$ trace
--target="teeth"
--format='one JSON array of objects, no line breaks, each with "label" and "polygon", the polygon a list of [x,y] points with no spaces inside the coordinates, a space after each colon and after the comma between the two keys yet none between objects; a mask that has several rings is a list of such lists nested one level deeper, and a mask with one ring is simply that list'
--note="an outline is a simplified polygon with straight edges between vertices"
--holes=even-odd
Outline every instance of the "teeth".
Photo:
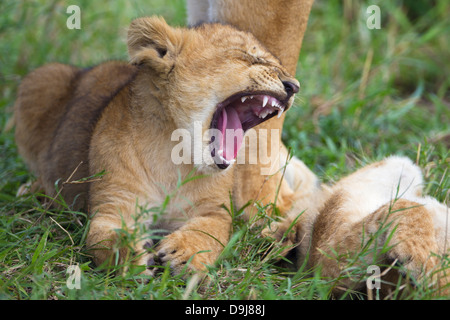
[{"label": "teeth", "polygon": [[[278,110],[278,118],[280,118],[284,111],[284,107],[280,104],[278,100],[269,96],[265,95],[261,95],[262,99],[262,108],[266,108],[264,107],[269,106],[273,107],[271,108],[267,108],[262,110],[259,114],[255,112],[255,113],[259,118],[264,119],[268,116],[266,115],[272,114],[275,110],[271,109],[276,107]],[[252,95],[248,95],[250,96],[242,96],[241,98],[241,102],[244,103],[247,99],[252,99],[256,96]],[[218,155],[222,157],[223,153],[223,151],[219,150]]]},{"label": "teeth", "polygon": [[267,117],[267,115],[272,113],[270,110],[266,109],[264,110],[259,114],[259,118],[263,119]]},{"label": "teeth", "polygon": [[223,164],[231,165],[232,164],[237,160],[235,159],[228,160],[223,157],[223,151],[224,153],[223,149],[217,151],[217,155]]},{"label": "teeth", "polygon": [[278,102],[274,100],[275,101],[272,101],[271,105],[273,106],[271,107],[280,108],[278,109],[283,109],[283,108]]},{"label": "teeth", "polygon": [[269,99],[267,96],[264,96],[263,101],[262,107],[264,108],[266,106]]},{"label": "teeth", "polygon": [[283,107],[282,109],[281,107],[278,111],[277,119],[278,117],[279,119],[284,111]]},{"label": "teeth", "polygon": [[266,111],[268,110],[264,110],[259,114],[259,118],[263,119],[267,116],[267,112]]},{"label": "teeth", "polygon": [[223,164],[227,164],[228,165],[233,164],[236,160],[237,159],[226,160],[224,157],[220,156],[220,160],[221,160]]}]

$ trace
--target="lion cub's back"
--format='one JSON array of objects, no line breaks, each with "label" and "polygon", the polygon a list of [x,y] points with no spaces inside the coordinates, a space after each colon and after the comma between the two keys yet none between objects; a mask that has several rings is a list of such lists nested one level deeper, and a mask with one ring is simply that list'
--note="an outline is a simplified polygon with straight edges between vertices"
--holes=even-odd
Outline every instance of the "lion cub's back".
[{"label": "lion cub's back", "polygon": [[52,63],[39,68],[30,73],[23,79],[19,88],[16,102],[14,108],[14,114],[16,127],[15,132],[16,141],[19,151],[32,171],[37,172],[37,159],[40,152],[48,146],[52,138],[54,132],[65,110],[65,106],[70,98],[70,94],[73,90],[72,84],[74,79],[79,71],[78,68],[57,63]]},{"label": "lion cub's back", "polygon": [[[39,177],[46,194],[51,195],[55,192],[54,185],[57,180],[64,181],[75,172],[72,180],[77,180],[88,176],[88,158],[90,139],[95,125],[103,110],[120,90],[131,82],[135,74],[135,68],[127,63],[118,61],[109,61],[88,69],[81,69],[66,65],[55,63],[43,66],[31,73],[22,81],[15,106],[16,140],[19,151],[32,171]],[[83,194],[75,208],[82,207],[86,200],[87,184],[74,184],[64,186],[63,195],[67,203],[72,204],[77,195]]]}]

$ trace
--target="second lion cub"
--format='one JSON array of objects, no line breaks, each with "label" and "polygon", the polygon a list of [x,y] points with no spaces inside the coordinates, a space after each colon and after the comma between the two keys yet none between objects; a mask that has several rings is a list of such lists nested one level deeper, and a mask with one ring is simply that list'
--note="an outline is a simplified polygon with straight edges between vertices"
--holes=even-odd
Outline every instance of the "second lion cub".
[{"label": "second lion cub", "polygon": [[[86,184],[64,184],[61,191],[67,203],[80,207],[85,201],[90,209],[91,219],[87,242],[97,264],[121,262],[130,254],[134,254],[138,265],[170,264],[174,272],[179,272],[190,260],[190,266],[198,270],[214,262],[229,239],[232,218],[222,206],[230,203],[229,194],[232,189],[236,156],[247,130],[275,116],[280,115],[289,108],[299,87],[298,81],[287,73],[276,58],[272,55],[250,34],[220,24],[207,24],[191,29],[170,27],[161,18],[141,18],[132,22],[128,34],[128,47],[131,63],[110,62],[88,69],[81,69],[59,64],[47,65],[28,75],[21,85],[15,107],[16,139],[20,152],[48,195],[55,195],[55,181],[66,181],[75,171],[74,180],[104,172],[101,180]],[[147,252],[146,247],[154,244],[144,237],[130,248],[121,245],[119,229],[132,230],[143,223],[154,228],[154,217],[150,214],[139,216],[139,211],[150,212],[150,208],[160,206],[169,194],[174,194],[157,225],[157,229],[165,229],[169,233],[157,246],[154,253]],[[192,172],[205,176],[180,185]]]},{"label": "second lion cub", "polygon": [[384,270],[377,279],[382,282],[382,294],[387,295],[398,282],[401,277],[408,274],[418,280],[426,281],[445,294],[449,292],[450,277],[443,267],[449,252],[450,234],[449,208],[444,204],[431,197],[423,195],[423,177],[420,168],[406,157],[390,156],[384,160],[368,165],[336,182],[318,208],[305,201],[297,201],[293,209],[283,221],[275,223],[264,231],[265,235],[284,241],[289,245],[296,245],[297,266],[306,265],[311,268],[320,267],[322,276],[335,282],[333,293],[340,296],[346,289],[365,290],[364,272],[352,274],[352,271],[364,270],[370,266],[376,266]]}]

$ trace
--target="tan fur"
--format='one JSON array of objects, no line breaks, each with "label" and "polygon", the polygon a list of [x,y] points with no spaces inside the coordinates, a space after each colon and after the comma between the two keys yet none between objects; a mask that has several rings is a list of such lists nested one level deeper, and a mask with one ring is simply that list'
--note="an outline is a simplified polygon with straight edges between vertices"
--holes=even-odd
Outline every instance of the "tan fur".
[{"label": "tan fur", "polygon": [[[71,66],[54,63],[42,67],[29,74],[21,83],[15,105],[16,139],[19,152],[23,157],[30,169],[38,175],[38,183],[33,185],[34,190],[42,188],[47,191],[54,190],[55,184],[59,179],[58,187],[66,202],[75,209],[85,206],[87,202],[87,194],[86,185],[80,184],[62,184],[72,175],[72,182],[89,176],[89,169],[87,159],[89,140],[95,123],[109,99],[123,86],[129,82],[134,76],[135,71],[133,67],[121,62],[109,62],[91,69],[82,70]],[[81,114],[85,115],[83,122],[79,120]]]},{"label": "tan fur", "polygon": [[[297,83],[280,64],[252,35],[224,25],[206,25],[193,29],[171,28],[161,18],[141,18],[132,22],[128,34],[128,46],[131,63],[110,62],[85,70],[57,64],[42,67],[27,77],[21,85],[15,109],[19,150],[41,181],[48,195],[55,195],[54,182],[58,179],[66,180],[81,161],[74,178],[92,176],[104,171],[104,176],[90,183],[64,184],[64,197],[72,203],[79,193],[89,194],[88,202],[91,216],[87,245],[93,253],[96,264],[112,263],[118,258],[120,264],[128,257],[135,257],[135,264],[143,265],[169,262],[175,272],[180,271],[189,259],[193,258],[189,267],[199,270],[214,262],[228,240],[231,229],[231,216],[222,206],[229,206],[234,177],[234,165],[221,172],[215,164],[174,164],[170,153],[178,142],[170,140],[175,129],[184,129],[192,133],[194,121],[201,121],[202,133],[208,129],[217,104],[238,92],[271,92],[292,102],[293,98],[286,93],[283,81]],[[161,241],[153,255],[145,249],[154,243],[146,237],[146,229],[130,248],[125,247],[117,230],[134,233],[142,225],[165,228],[170,234]],[[168,194],[172,195],[157,226],[153,226],[153,215],[148,209],[161,206]],[[191,173],[208,175],[180,185]],[[208,146],[208,141],[201,141],[202,146]]]},{"label": "tan fur", "polygon": [[196,25],[203,22],[218,22],[230,24],[244,31],[250,32],[276,56],[282,61],[282,63],[291,74],[295,74],[297,63],[313,0],[260,0],[256,3],[252,0],[216,0],[212,1],[198,0],[187,0],[188,18],[189,25]]},{"label": "tan fur", "polygon": [[[309,209],[300,201],[282,222],[272,225],[270,229],[264,230],[264,234],[280,240],[287,234],[284,243],[297,246],[298,261],[297,265],[303,264],[306,258],[309,267],[320,267],[323,276],[336,281],[335,294],[342,294],[342,289],[362,289],[365,285],[361,280],[347,277],[346,268],[357,267],[363,268],[373,264],[386,267],[395,262],[403,266],[411,275],[420,280],[428,277],[442,295],[449,292],[450,277],[441,269],[439,256],[444,256],[449,253],[450,242],[448,208],[434,199],[422,196],[422,176],[419,169],[409,159],[398,157],[391,157],[382,161],[365,167],[337,182],[322,199],[326,199],[322,207]],[[392,281],[396,285],[399,274],[392,270],[381,280]],[[363,249],[367,244],[366,253],[353,264],[349,264]],[[390,285],[383,283],[381,289],[384,294],[388,294]],[[290,234],[286,232],[298,216],[298,220]],[[371,236],[377,234],[377,241],[369,242]],[[385,253],[381,253],[382,247],[389,248]]]},{"label": "tan fur", "polygon": [[[213,21],[230,24],[242,30],[250,32],[276,56],[291,74],[295,74],[301,46],[313,0],[219,0],[215,1],[195,0],[187,0],[188,23],[195,25],[199,23]],[[264,164],[259,160],[257,165],[246,164],[238,166],[235,172],[234,197],[238,207],[242,206],[252,200],[260,201],[264,206],[275,201],[280,211],[284,214],[292,207],[294,196],[294,190],[286,181],[282,181],[282,169],[272,176],[261,175],[261,168],[267,168],[273,164]],[[285,115],[280,118],[273,118],[257,126],[258,129],[277,129],[277,132],[268,131],[267,139],[262,139],[258,145],[267,149],[269,153],[277,153],[281,159],[280,168],[282,167],[286,148],[281,144],[281,150],[272,150],[267,141],[271,141],[271,134],[277,134],[276,139],[280,142],[282,128]],[[313,173],[304,165],[301,171],[290,170],[290,173],[295,174],[297,180],[308,180]],[[247,159],[252,152],[246,144],[239,153],[245,153]],[[247,214],[254,214],[250,210]],[[278,199],[275,198],[278,190]]]}]

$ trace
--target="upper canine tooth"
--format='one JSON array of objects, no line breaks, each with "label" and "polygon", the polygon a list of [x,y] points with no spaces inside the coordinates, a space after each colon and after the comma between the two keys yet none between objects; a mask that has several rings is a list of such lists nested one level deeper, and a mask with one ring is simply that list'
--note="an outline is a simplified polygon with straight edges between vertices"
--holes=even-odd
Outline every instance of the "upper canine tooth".
[{"label": "upper canine tooth", "polygon": [[267,96],[264,96],[263,101],[262,107],[264,108],[266,106],[269,99]]},{"label": "upper canine tooth", "polygon": [[241,98],[241,102],[244,103],[245,101],[248,97],[249,96],[244,96],[242,97]]}]

